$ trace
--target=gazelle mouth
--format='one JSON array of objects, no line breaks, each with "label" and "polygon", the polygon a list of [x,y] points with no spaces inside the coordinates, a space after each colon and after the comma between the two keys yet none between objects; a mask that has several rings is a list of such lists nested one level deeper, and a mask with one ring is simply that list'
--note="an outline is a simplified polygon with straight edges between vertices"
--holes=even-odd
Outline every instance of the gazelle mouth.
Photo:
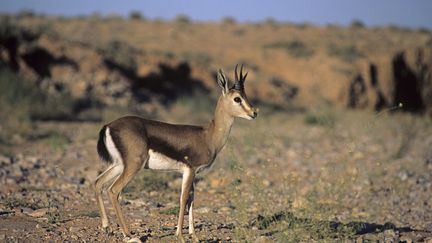
[{"label": "gazelle mouth", "polygon": [[251,119],[255,119],[257,117],[257,113],[255,111],[252,115],[248,115]]}]

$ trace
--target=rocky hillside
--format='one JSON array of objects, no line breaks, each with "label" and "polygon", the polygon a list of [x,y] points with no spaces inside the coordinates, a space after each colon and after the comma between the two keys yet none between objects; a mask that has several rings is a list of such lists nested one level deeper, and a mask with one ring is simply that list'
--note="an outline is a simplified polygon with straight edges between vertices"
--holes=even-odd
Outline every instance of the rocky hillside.
[{"label": "rocky hillside", "polygon": [[84,107],[90,102],[111,106],[126,106],[132,102],[145,105],[155,103],[166,105],[181,96],[195,94],[216,94],[215,71],[221,67],[230,73],[236,63],[244,63],[249,71],[247,90],[256,102],[284,108],[295,102],[301,106],[323,102],[351,108],[363,108],[377,111],[402,105],[402,109],[418,112],[432,112],[432,34],[426,30],[418,31],[391,27],[368,29],[358,25],[345,28],[336,26],[318,27],[306,25],[281,24],[269,21],[257,24],[236,24],[234,20],[221,23],[192,23],[185,19],[169,22],[90,17],[86,18],[66,19],[54,17],[17,17],[3,16],[1,22],[0,61],[12,70],[33,81],[41,88],[52,94],[65,93],[83,102]]}]

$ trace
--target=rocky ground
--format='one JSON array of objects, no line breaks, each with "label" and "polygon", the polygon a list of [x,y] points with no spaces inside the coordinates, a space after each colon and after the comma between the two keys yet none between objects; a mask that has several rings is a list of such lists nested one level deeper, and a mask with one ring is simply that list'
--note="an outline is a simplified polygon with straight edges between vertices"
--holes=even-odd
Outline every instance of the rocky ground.
[{"label": "rocky ground", "polygon": [[[169,22],[94,16],[78,18],[39,16],[2,16],[0,20],[0,172],[0,242],[81,241],[124,241],[111,206],[105,197],[112,226],[109,233],[103,233],[91,183],[105,168],[96,154],[96,141],[100,127],[105,123],[129,112],[174,123],[203,124],[209,120],[219,91],[216,87],[215,71],[222,67],[232,80],[234,65],[243,63],[249,72],[246,88],[247,95],[261,110],[258,119],[252,122],[236,121],[227,146],[219,156],[212,171],[198,177],[195,209],[197,236],[204,242],[377,242],[432,242],[432,130],[430,117],[432,104],[432,36],[430,30],[410,30],[393,26],[370,28],[358,24],[349,27],[280,23],[272,21],[250,24],[241,24],[229,19],[218,23],[196,23],[184,18]],[[134,238],[150,242],[175,242],[175,229],[181,180],[178,174],[141,171],[122,192],[121,203]]]},{"label": "rocky ground", "polygon": [[[329,107],[321,107],[313,110],[276,112],[264,109],[256,122],[237,121],[227,146],[219,157],[212,171],[198,178],[196,201],[196,225],[198,237],[204,242],[235,242],[242,241],[263,242],[333,241],[432,242],[432,157],[430,153],[432,128],[428,119],[411,115],[382,113],[378,115],[364,112],[348,112]],[[91,185],[92,181],[104,168],[95,151],[97,135],[101,122],[70,122],[62,123],[46,122],[35,124],[39,135],[18,145],[2,145],[0,160],[0,242],[78,241],[124,241],[111,206],[106,199],[112,232],[101,232],[99,215]],[[144,242],[175,242],[176,213],[181,181],[179,175],[168,173],[153,173],[143,170],[125,189],[121,198],[122,207],[134,236]],[[177,109],[162,118],[169,120],[188,115],[188,109]],[[176,119],[183,123],[189,119]]]}]

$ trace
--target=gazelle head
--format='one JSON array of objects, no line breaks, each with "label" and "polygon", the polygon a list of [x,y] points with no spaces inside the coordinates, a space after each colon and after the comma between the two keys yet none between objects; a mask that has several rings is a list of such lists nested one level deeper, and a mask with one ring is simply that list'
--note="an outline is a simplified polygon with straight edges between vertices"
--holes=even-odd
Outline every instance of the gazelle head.
[{"label": "gazelle head", "polygon": [[247,98],[244,89],[244,84],[247,74],[243,75],[243,64],[240,69],[240,74],[238,74],[236,64],[235,71],[235,82],[233,86],[229,89],[229,81],[226,77],[222,69],[218,70],[217,80],[219,85],[222,89],[222,94],[220,98],[218,103],[230,116],[244,118],[250,120],[257,118],[257,111],[251,104]]}]

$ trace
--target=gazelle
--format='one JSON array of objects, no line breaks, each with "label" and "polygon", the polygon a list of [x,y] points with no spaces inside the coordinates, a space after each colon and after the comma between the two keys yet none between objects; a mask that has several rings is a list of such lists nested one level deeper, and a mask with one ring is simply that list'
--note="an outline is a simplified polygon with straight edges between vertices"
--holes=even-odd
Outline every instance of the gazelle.
[{"label": "gazelle", "polygon": [[121,229],[124,235],[130,234],[118,201],[120,192],[140,169],[179,171],[183,174],[180,201],[180,207],[176,235],[183,241],[182,231],[185,209],[187,205],[189,216],[189,232],[196,241],[193,215],[194,193],[194,180],[196,173],[211,167],[217,155],[225,145],[235,117],[239,117],[251,120],[257,117],[257,110],[253,108],[248,100],[244,90],[244,84],[247,74],[243,75],[243,65],[240,69],[240,75],[237,74],[237,64],[235,70],[235,84],[229,89],[229,81],[222,70],[218,72],[217,81],[222,91],[217,103],[213,120],[206,126],[176,125],[134,116],[128,116],[122,117],[106,125],[100,130],[97,150],[100,157],[111,165],[103,173],[98,176],[94,184],[96,193],[96,199],[100,212],[103,229],[107,229],[109,223],[102,197],[103,189],[108,185],[108,194],[120,224]]}]

